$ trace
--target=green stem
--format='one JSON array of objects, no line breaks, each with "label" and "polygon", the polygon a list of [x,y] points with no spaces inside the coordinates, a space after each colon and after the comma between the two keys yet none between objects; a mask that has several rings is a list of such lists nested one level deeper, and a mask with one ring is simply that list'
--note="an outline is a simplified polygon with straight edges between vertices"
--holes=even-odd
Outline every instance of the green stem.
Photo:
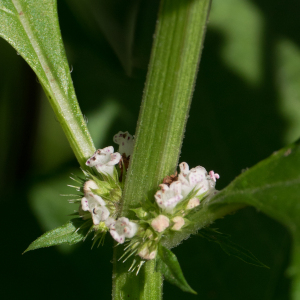
[{"label": "green stem", "polygon": [[[180,152],[184,132],[199,63],[202,46],[204,38],[211,0],[162,0],[159,13],[155,36],[141,109],[137,127],[135,148],[132,156],[124,190],[123,205],[121,214],[128,217],[132,216],[130,209],[139,205],[140,201],[147,197],[152,199],[164,177],[175,172]],[[162,279],[159,273],[154,271],[154,261],[147,262],[141,273],[137,276],[127,273],[128,265],[120,263],[116,260],[122,252],[122,248],[116,247],[114,261],[113,299],[122,299],[134,295],[139,299],[161,299]]]}]

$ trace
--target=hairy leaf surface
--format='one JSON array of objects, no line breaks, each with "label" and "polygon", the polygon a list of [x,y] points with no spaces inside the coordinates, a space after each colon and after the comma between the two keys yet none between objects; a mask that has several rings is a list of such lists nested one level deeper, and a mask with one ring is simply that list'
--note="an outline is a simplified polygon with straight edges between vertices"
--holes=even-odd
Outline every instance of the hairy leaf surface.
[{"label": "hairy leaf surface", "polygon": [[255,207],[260,211],[275,219],[285,225],[290,231],[294,239],[293,260],[288,273],[294,278],[293,299],[300,299],[300,254],[299,250],[300,238],[300,141],[298,141],[274,153],[269,157],[238,176],[235,180],[219,193],[211,199],[206,199],[191,216],[192,226],[180,233],[174,233],[172,237],[164,240],[164,245],[170,248],[176,246],[181,240],[186,239],[188,235],[210,224],[215,220],[246,205],[250,205]]},{"label": "hairy leaf surface", "polygon": [[[72,219],[67,223],[59,227],[49,231],[44,234],[36,240],[30,244],[28,248],[23,252],[25,253],[31,250],[47,247],[53,246],[65,243],[72,245],[82,241],[85,237],[91,224],[85,224],[82,220],[78,219]],[[81,226],[82,226],[80,230],[76,230]]]},{"label": "hairy leaf surface", "polygon": [[157,268],[164,276],[166,280],[173,284],[177,286],[181,289],[186,292],[191,292],[189,293],[197,294],[189,285],[186,280],[184,276],[178,261],[177,258],[174,253],[165,247],[160,245],[158,250],[157,263]]},{"label": "hairy leaf surface", "polygon": [[77,101],[70,74],[69,66],[66,57],[59,26],[58,21],[56,0],[46,0],[42,1],[28,0],[0,0],[0,36],[10,43],[15,49],[19,55],[21,55],[35,72],[50,102],[58,120],[60,122],[77,158],[83,167],[86,158],[92,154],[95,150]]}]

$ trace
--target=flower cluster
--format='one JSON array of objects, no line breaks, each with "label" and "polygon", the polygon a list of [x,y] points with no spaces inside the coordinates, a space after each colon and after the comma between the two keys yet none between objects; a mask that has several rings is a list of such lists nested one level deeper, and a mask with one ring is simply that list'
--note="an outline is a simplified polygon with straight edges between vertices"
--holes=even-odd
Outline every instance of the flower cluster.
[{"label": "flower cluster", "polygon": [[190,225],[189,213],[199,206],[205,197],[214,193],[216,181],[221,176],[213,171],[207,172],[205,168],[200,166],[190,169],[187,163],[183,162],[179,165],[180,173],[165,177],[153,199],[145,199],[138,208],[131,210],[137,215],[133,221],[125,217],[118,217],[120,213],[119,208],[124,182],[121,177],[125,178],[130,158],[133,152],[134,142],[134,137],[127,132],[118,132],[113,139],[119,146],[118,152],[114,152],[113,146],[99,149],[87,160],[86,165],[96,169],[96,176],[94,171],[84,171],[86,178],[81,189],[83,193],[78,214],[85,220],[91,220],[93,231],[105,234],[108,230],[112,238],[120,244],[129,243],[125,248],[124,256],[136,255],[140,260],[140,267],[145,260],[155,259],[157,253],[158,245],[162,237],[168,235],[170,231],[180,231]]},{"label": "flower cluster", "polygon": [[193,208],[200,204],[200,200],[205,196],[214,191],[216,180],[220,178],[219,174],[210,171],[208,175],[206,169],[200,166],[190,169],[188,164],[185,162],[183,162],[179,165],[180,169],[180,173],[177,180],[168,185],[169,184],[161,184],[160,187],[162,189],[156,192],[155,197],[157,203],[159,207],[161,207],[163,211],[167,213],[171,213],[178,203],[179,203],[188,197],[193,193],[194,198],[190,199],[189,203],[187,205],[189,209]]},{"label": "flower cluster", "polygon": [[[190,169],[187,163],[184,162],[179,165],[180,169],[180,173],[166,177],[161,185],[159,185],[160,189],[156,192],[154,196],[157,207],[149,211],[150,203],[146,204],[145,207],[135,211],[138,218],[144,221],[148,220],[148,226],[142,225],[139,231],[140,236],[139,247],[137,253],[143,260],[147,260],[155,258],[160,240],[164,236],[168,235],[170,231],[181,231],[191,223],[188,219],[188,214],[195,208],[200,205],[200,202],[207,196],[216,193],[215,187],[216,181],[221,176],[213,171],[207,172],[204,168],[200,166]],[[131,246],[133,251],[136,247],[138,238],[135,239]]]},{"label": "flower cluster", "polygon": [[95,230],[100,230],[103,232],[109,231],[111,235],[117,242],[121,244],[125,242],[125,238],[132,238],[136,233],[138,229],[138,224],[124,217],[116,219],[117,209],[121,195],[118,191],[122,191],[122,189],[118,179],[116,166],[123,162],[123,156],[127,158],[132,154],[134,138],[127,132],[120,132],[114,136],[114,142],[119,144],[119,152],[114,152],[114,147],[110,146],[102,149],[98,149],[86,162],[86,165],[90,167],[94,167],[99,174],[99,176],[93,176],[92,173],[84,172],[88,180],[85,181],[83,185],[83,195],[79,209],[79,214],[83,219],[87,219],[90,217],[85,212],[89,212],[93,222],[93,226]]},{"label": "flower cluster", "polygon": [[92,180],[87,180],[89,181],[86,181],[83,188],[84,192],[84,196],[81,200],[81,209],[84,211],[89,211],[91,214],[93,221],[94,225],[98,225],[101,221],[105,221],[109,216],[111,212],[107,209],[105,201],[98,195],[93,192],[95,189],[95,191],[99,189],[99,188],[96,183]]}]

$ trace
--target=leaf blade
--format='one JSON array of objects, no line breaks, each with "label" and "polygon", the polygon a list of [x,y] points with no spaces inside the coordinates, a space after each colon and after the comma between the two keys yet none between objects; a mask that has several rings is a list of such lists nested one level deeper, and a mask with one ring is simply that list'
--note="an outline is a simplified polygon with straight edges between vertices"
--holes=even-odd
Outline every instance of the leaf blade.
[{"label": "leaf blade", "polygon": [[158,249],[157,266],[157,270],[159,270],[164,276],[166,280],[180,288],[182,290],[193,294],[197,294],[189,285],[186,280],[183,274],[177,258],[174,253],[165,247],[161,245],[160,244]]},{"label": "leaf blade", "polygon": [[210,224],[214,221],[247,205],[253,206],[262,212],[278,221],[287,227],[290,231],[293,237],[293,258],[289,269],[294,271],[289,273],[293,280],[293,289],[294,299],[298,299],[300,282],[300,261],[299,257],[300,231],[300,207],[299,202],[300,196],[300,139],[294,143],[274,153],[266,159],[260,162],[248,170],[241,174],[226,187],[212,198],[207,200],[195,213],[190,215],[190,220],[194,222],[192,226],[183,232],[175,233],[172,237],[166,238],[162,241],[164,245],[170,248],[175,246],[191,234],[204,227]]},{"label": "leaf blade", "polygon": [[91,226],[82,226],[85,227],[79,230],[77,229],[81,226],[86,224],[81,220],[77,219],[73,219],[61,226],[45,233],[29,245],[27,249],[23,253],[23,254],[29,251],[61,244],[66,243],[70,245],[76,244],[81,241],[85,238],[87,232],[86,228]]},{"label": "leaf blade", "polygon": [[0,0],[0,36],[10,43],[32,68],[36,74],[45,92],[58,119],[81,166],[85,168],[85,161],[95,150],[94,146],[77,101],[63,44],[60,32],[57,15],[57,6],[55,0],[36,1],[32,0],[27,1],[21,0]]}]

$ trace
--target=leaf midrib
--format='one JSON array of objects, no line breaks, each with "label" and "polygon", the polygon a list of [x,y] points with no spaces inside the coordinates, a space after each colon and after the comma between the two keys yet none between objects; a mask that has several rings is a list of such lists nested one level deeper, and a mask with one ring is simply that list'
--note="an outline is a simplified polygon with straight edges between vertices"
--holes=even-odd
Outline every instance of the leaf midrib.
[{"label": "leaf midrib", "polygon": [[[44,87],[53,99],[55,101],[50,101],[51,105],[55,103],[57,113],[68,121],[64,123],[68,127],[69,132],[76,132],[77,136],[76,138],[79,144],[84,145],[87,143],[86,137],[83,134],[79,124],[76,119],[76,117],[72,112],[72,108],[69,100],[66,94],[62,90],[54,76],[48,63],[46,58],[43,56],[44,52],[39,45],[34,33],[31,28],[30,23],[26,14],[22,6],[21,1],[17,0],[11,0],[16,10],[17,14],[14,14],[19,20],[24,30],[41,65],[45,75],[46,81],[43,77],[39,76],[40,81]],[[81,151],[83,157],[87,157],[90,153],[90,149],[88,148],[85,153]],[[21,11],[23,13],[20,15]]]}]

